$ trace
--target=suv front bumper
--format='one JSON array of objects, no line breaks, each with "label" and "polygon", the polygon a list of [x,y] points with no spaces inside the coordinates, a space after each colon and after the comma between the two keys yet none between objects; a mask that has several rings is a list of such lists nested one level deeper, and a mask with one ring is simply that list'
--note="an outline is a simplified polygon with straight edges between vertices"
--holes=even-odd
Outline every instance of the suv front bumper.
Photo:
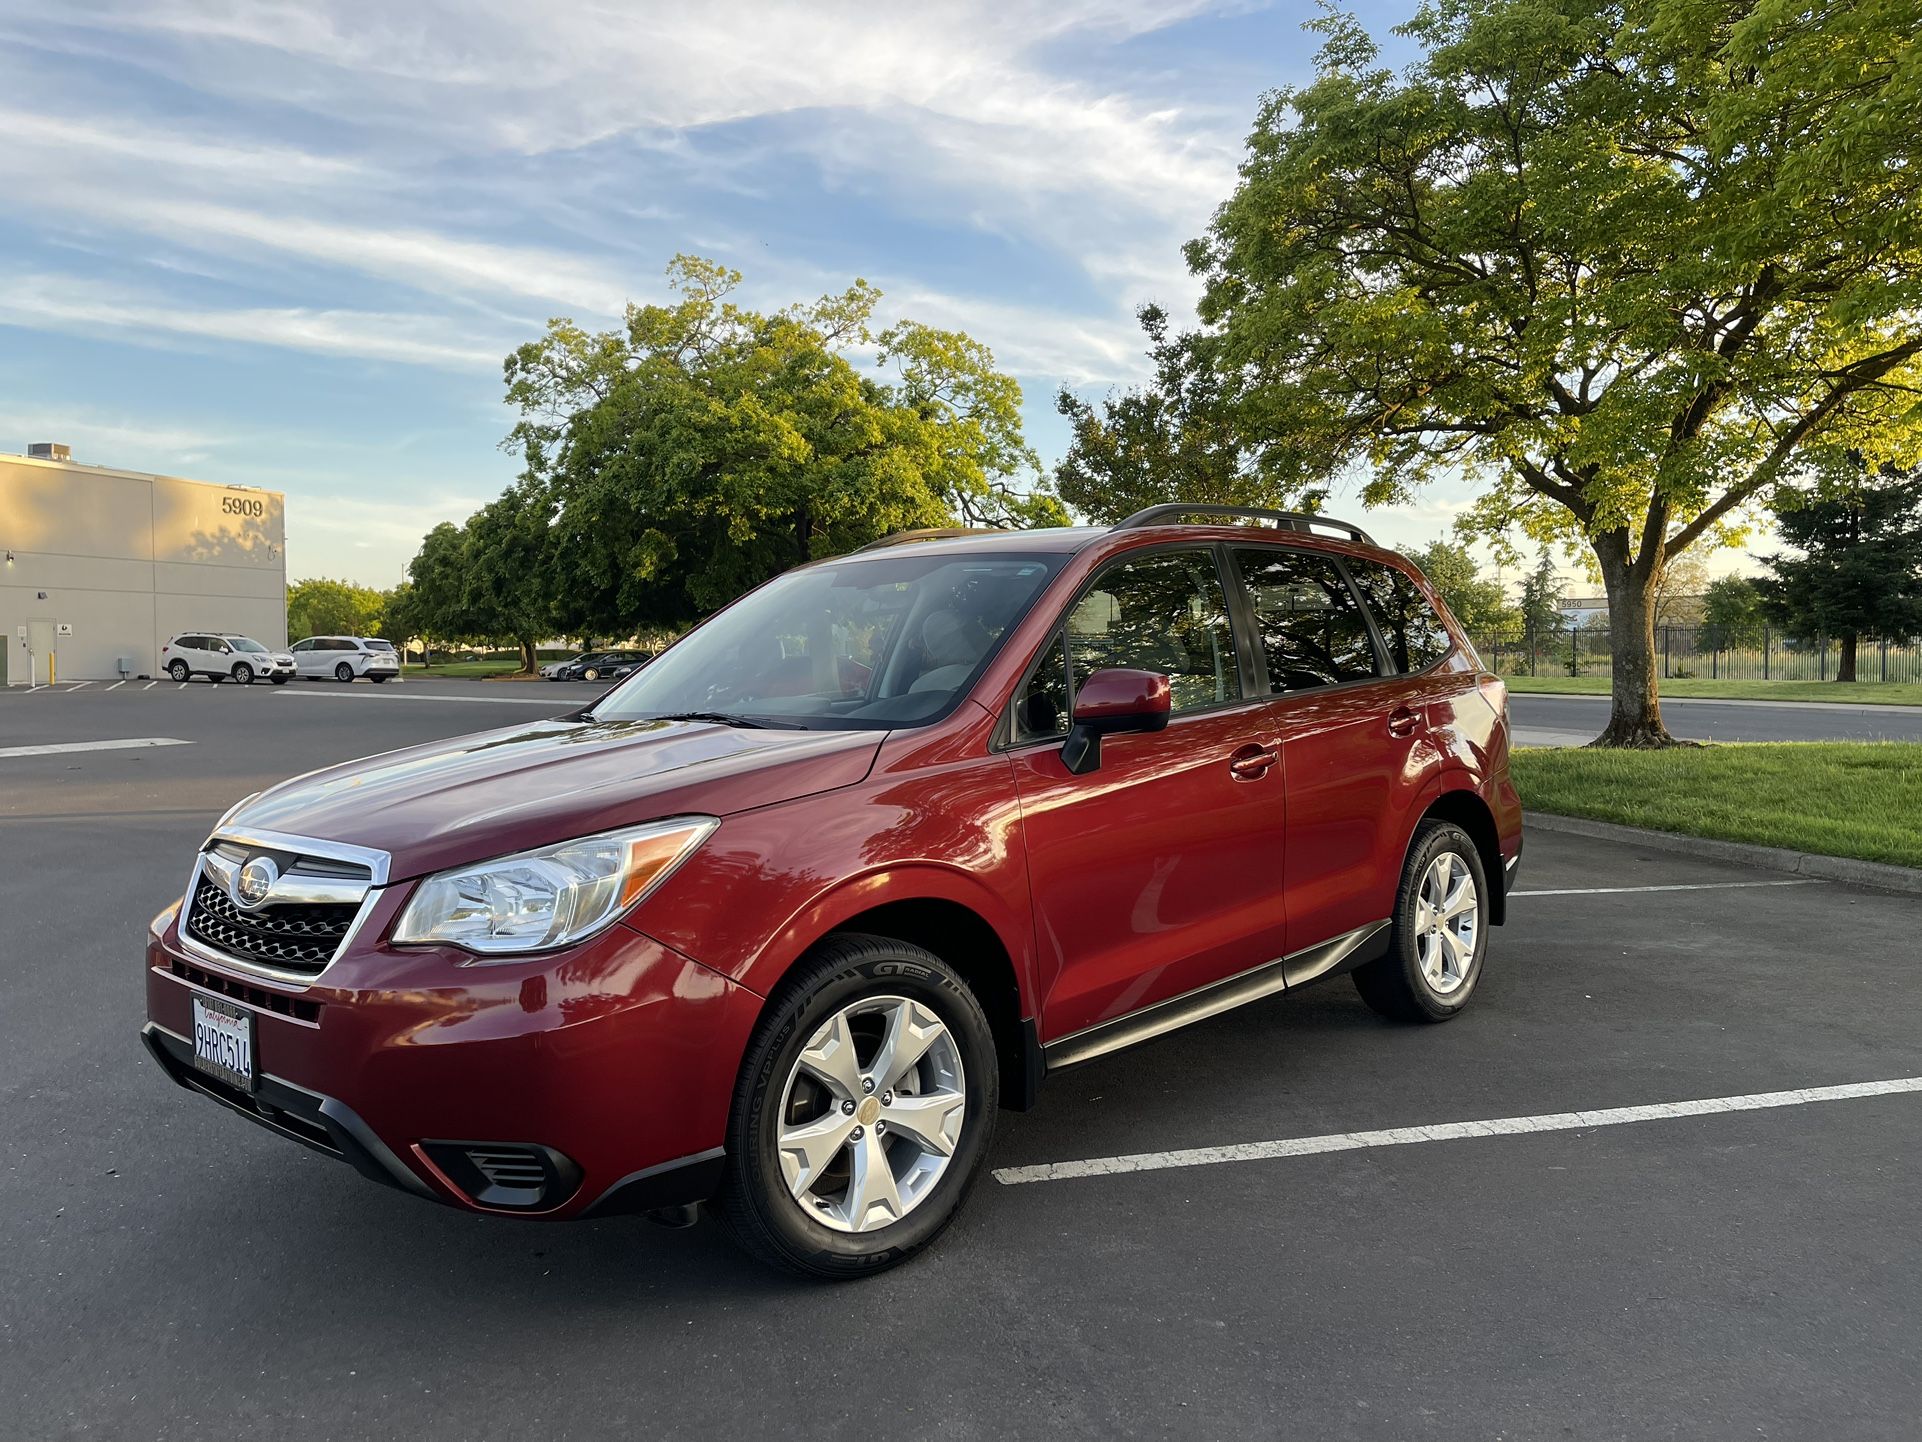
[{"label": "suv front bumper", "polygon": [[[363,1175],[417,1195],[473,1211],[558,1217],[675,1207],[707,1198],[719,1183],[725,1127],[740,1058],[761,1006],[761,998],[623,924],[572,950],[522,962],[472,967],[451,950],[396,951],[358,943],[311,986],[296,988],[191,956],[181,947],[176,916],[147,938],[145,1046],[173,1080],[276,1133],[355,1166]],[[195,1069],[192,1056],[194,994],[241,1006],[253,1014],[255,1086],[250,1093]]]}]

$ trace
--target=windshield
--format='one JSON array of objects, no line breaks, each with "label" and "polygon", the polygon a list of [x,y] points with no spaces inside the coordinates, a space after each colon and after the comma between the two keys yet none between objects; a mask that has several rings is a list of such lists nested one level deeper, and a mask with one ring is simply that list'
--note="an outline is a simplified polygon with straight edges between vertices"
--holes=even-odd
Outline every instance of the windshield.
[{"label": "windshield", "polygon": [[626,719],[701,712],[821,729],[891,728],[922,724],[946,713],[965,691],[1065,558],[1046,555],[920,555],[896,553],[848,560],[792,571],[736,602],[644,667],[592,708],[593,719]]},{"label": "windshield", "polygon": [[226,637],[227,641],[232,648],[239,651],[264,653],[266,648],[250,638],[244,637]]}]

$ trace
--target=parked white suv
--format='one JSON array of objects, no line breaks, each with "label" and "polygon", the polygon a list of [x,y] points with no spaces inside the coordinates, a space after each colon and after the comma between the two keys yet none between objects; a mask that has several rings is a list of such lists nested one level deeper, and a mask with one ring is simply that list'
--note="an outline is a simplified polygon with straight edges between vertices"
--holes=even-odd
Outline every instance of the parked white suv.
[{"label": "parked white suv", "polygon": [[173,637],[162,647],[159,667],[175,680],[184,683],[194,675],[204,675],[216,683],[231,679],[246,686],[256,679],[269,679],[275,684],[284,684],[296,674],[296,661],[288,651],[275,652],[250,637],[231,633],[185,633]]},{"label": "parked white suv", "polygon": [[399,671],[398,653],[390,642],[381,639],[346,636],[307,637],[290,648],[298,674],[311,679],[332,679],[342,682],[350,682],[361,675],[378,684],[396,676]]}]

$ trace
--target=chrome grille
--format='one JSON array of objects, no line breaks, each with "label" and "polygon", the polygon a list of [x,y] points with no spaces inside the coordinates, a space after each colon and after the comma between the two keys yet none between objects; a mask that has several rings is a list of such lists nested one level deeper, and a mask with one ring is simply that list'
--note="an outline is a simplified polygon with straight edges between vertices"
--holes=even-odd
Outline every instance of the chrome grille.
[{"label": "chrome grille", "polygon": [[[197,863],[183,923],[183,935],[214,960],[298,982],[318,975],[337,956],[372,897],[373,889],[385,882],[387,859],[383,853],[272,833],[226,834],[214,839]],[[238,878],[255,859],[267,862],[271,884],[261,904],[249,906],[238,901]]]},{"label": "chrome grille", "polygon": [[349,930],[359,908],[349,904],[265,906],[251,912],[238,907],[214,881],[203,877],[195,894],[188,929],[195,938],[242,961],[305,974],[316,974],[330,961]]}]

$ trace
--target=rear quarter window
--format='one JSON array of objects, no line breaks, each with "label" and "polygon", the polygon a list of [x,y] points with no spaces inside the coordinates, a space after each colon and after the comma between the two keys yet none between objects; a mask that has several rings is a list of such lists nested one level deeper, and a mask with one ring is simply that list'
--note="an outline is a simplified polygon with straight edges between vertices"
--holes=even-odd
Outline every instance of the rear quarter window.
[{"label": "rear quarter window", "polygon": [[1346,563],[1357,586],[1374,616],[1387,645],[1392,668],[1403,674],[1424,671],[1441,660],[1452,649],[1453,640],[1445,624],[1415,581],[1398,569],[1380,563],[1350,558]]}]

